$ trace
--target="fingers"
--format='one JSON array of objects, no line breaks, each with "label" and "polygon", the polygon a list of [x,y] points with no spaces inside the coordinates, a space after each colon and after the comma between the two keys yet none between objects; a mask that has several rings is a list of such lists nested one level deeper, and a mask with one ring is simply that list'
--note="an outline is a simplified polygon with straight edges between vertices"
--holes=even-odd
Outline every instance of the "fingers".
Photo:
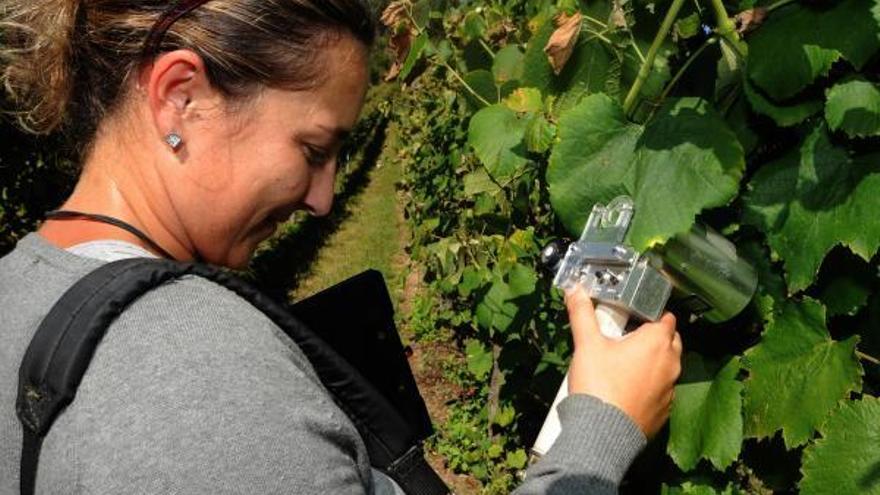
[{"label": "fingers", "polygon": [[601,335],[595,313],[594,307],[590,298],[582,288],[579,286],[565,291],[565,302],[567,307],[569,319],[572,328],[572,332],[575,348],[583,346],[591,339]]},{"label": "fingers", "polygon": [[676,354],[680,356],[683,351],[683,345],[680,334],[676,331],[674,334],[672,342],[672,347]]},{"label": "fingers", "polygon": [[661,327],[665,334],[667,334],[672,340],[676,334],[677,336],[676,325],[676,317],[670,312],[665,312],[662,316],[658,323]]}]

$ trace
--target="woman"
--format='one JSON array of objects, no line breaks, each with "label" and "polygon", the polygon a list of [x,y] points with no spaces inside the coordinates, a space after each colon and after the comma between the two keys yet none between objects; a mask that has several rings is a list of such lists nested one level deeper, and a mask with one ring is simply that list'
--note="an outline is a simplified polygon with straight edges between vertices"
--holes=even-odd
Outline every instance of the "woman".
[{"label": "woman", "polygon": [[[73,194],[55,214],[0,261],[0,448],[0,493],[16,493],[22,432],[14,411],[17,367],[37,325],[60,295],[77,280],[106,261],[133,256],[165,257],[239,268],[246,265],[256,246],[296,209],[322,216],[330,210],[339,144],[358,117],[367,85],[367,58],[374,32],[369,6],[362,0],[59,0],[35,2],[7,0],[0,31],[5,39],[3,83],[20,109],[19,122],[37,134],[64,129],[80,150],[82,171]],[[229,291],[203,279],[191,277],[159,287],[134,303],[110,327],[82,381],[76,401],[61,414],[44,442],[37,479],[38,493],[187,492],[394,493],[393,482],[373,470],[356,428],[332,402],[300,350],[261,313]],[[566,296],[576,349],[570,373],[570,396],[559,407],[564,432],[549,453],[530,469],[519,493],[614,492],[633,457],[666,420],[682,348],[672,316],[644,326],[619,343],[605,339],[598,331],[589,298],[580,292]]]}]

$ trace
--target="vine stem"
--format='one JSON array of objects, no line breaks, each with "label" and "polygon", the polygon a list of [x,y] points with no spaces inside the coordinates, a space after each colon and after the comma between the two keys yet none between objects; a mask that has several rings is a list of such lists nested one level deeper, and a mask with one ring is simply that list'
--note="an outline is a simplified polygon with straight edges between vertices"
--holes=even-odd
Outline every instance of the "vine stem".
[{"label": "vine stem", "polygon": [[457,71],[446,62],[442,62],[442,66],[446,68],[459,82],[462,86],[478,100],[482,103],[487,106],[491,106],[492,104],[484,98],[471,87],[460,75]]},{"label": "vine stem", "polygon": [[482,38],[478,38],[478,42],[487,53],[494,59],[495,57],[495,53],[485,42]]},{"label": "vine stem", "polygon": [[673,0],[673,1],[647,53],[645,62],[641,66],[636,78],[625,99],[623,106],[624,114],[628,115],[633,108],[640,91],[652,68],[658,51],[660,47],[665,40],[685,0]]},{"label": "vine stem", "polygon": [[664,89],[658,100],[658,106],[667,97],[669,93],[677,83],[684,73],[690,66],[702,53],[707,48],[717,40],[713,37],[706,40],[686,61],[679,69]]},{"label": "vine stem", "polygon": [[716,22],[720,32],[735,32],[736,28],[735,24],[728,15],[722,0],[709,0],[715,12]]},{"label": "vine stem", "polygon": [[855,352],[857,357],[864,360],[872,363],[876,365],[880,365],[880,359],[876,358],[872,356],[857,350]]},{"label": "vine stem", "polygon": [[736,26],[734,22],[729,16],[723,4],[723,0],[709,0],[715,13],[718,34],[728,41],[732,47],[739,55],[743,55],[741,40],[736,30]]}]

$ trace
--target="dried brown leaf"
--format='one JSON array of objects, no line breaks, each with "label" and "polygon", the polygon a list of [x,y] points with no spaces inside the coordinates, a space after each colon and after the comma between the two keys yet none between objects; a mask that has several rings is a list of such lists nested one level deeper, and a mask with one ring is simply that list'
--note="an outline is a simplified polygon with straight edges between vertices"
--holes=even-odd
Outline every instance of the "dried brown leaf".
[{"label": "dried brown leaf", "polygon": [[546,55],[555,74],[559,75],[572,54],[577,41],[583,16],[578,12],[570,16],[563,13],[556,18],[557,29],[553,32],[544,49]]},{"label": "dried brown leaf", "polygon": [[390,81],[397,77],[402,68],[411,48],[414,36],[411,29],[406,28],[399,31],[389,38],[388,47],[393,56],[394,61],[385,76],[385,82]]},{"label": "dried brown leaf", "polygon": [[612,6],[612,10],[610,16],[610,20],[611,24],[618,28],[626,29],[628,25],[627,23],[625,10],[619,1],[614,1]]},{"label": "dried brown leaf", "polygon": [[406,20],[407,10],[409,4],[409,0],[396,0],[388,5],[381,15],[381,21],[386,27],[394,28],[399,23]]},{"label": "dried brown leaf", "polygon": [[767,16],[768,12],[766,7],[757,7],[755,8],[746,10],[737,14],[735,17],[735,21],[737,30],[740,34],[748,33],[758,28],[763,22]]}]

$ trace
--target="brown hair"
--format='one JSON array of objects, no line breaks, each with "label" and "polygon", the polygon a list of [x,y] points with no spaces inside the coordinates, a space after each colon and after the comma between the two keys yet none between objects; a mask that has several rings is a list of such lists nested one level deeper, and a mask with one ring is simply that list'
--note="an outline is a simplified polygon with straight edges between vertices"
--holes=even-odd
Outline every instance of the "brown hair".
[{"label": "brown hair", "polygon": [[47,134],[60,129],[66,131],[80,152],[89,146],[101,121],[119,105],[128,78],[157,53],[183,48],[191,49],[203,58],[210,82],[228,97],[246,96],[259,86],[301,89],[318,84],[321,76],[320,48],[347,32],[370,47],[374,38],[373,14],[366,0],[209,0],[176,20],[164,33],[151,54],[145,45],[156,24],[178,3],[165,0],[4,0],[0,20],[2,71],[0,76],[11,101],[18,109],[14,112],[21,127],[34,134]]}]

